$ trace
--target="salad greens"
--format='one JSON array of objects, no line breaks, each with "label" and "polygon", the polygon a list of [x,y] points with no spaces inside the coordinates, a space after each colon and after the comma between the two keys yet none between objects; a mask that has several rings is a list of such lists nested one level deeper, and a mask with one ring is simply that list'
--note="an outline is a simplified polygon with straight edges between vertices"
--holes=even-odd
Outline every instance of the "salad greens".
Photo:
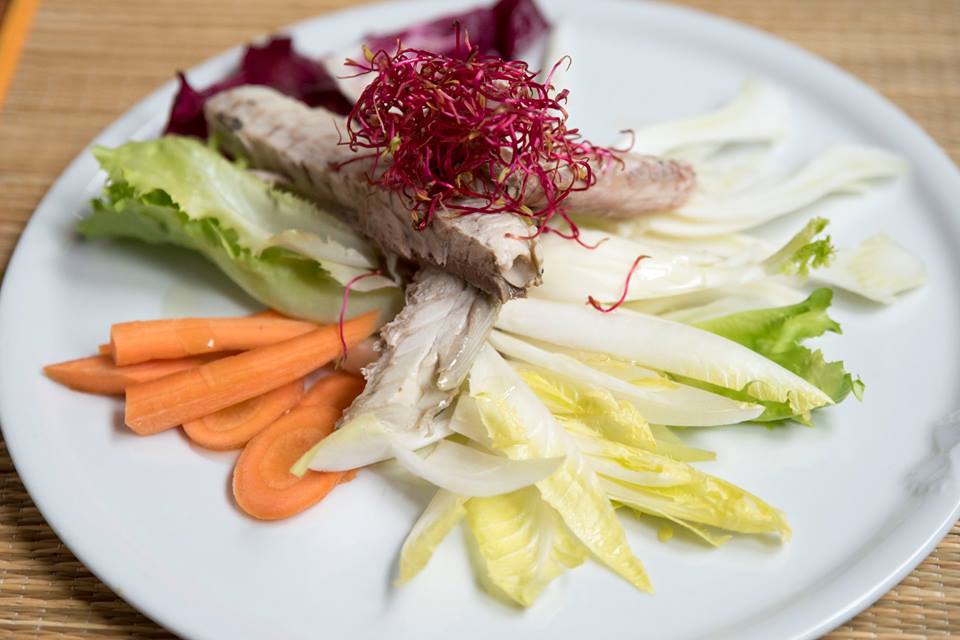
[{"label": "salad greens", "polygon": [[527,488],[503,495],[469,500],[466,504],[467,524],[476,542],[476,549],[486,570],[485,580],[510,599],[523,606],[531,606],[550,582],[567,570],[583,563],[589,554],[588,550],[570,531],[556,510],[544,501],[537,489]]},{"label": "salad greens", "polygon": [[[740,286],[782,274],[808,275],[811,268],[818,269],[830,263],[835,252],[829,236],[820,237],[828,223],[824,218],[814,218],[781,247],[768,255],[761,255],[759,249],[724,259],[704,250],[663,247],[647,240],[628,239],[589,229],[580,230],[581,240],[596,247],[589,251],[556,235],[548,235],[541,240],[544,268],[543,283],[529,294],[533,297],[566,302],[584,303],[590,296],[602,302],[609,302],[623,297],[627,302],[655,298],[669,298],[722,287]],[[630,287],[624,295],[624,265],[628,265],[638,256],[644,256],[632,278]]]},{"label": "salad greens", "polygon": [[179,89],[173,101],[164,134],[187,135],[205,139],[208,133],[203,111],[206,100],[223,91],[243,85],[265,85],[312,106],[318,106],[342,114],[349,112],[352,104],[340,91],[336,79],[321,62],[303,56],[294,49],[292,39],[288,37],[276,36],[261,45],[252,44],[247,47],[236,69],[227,77],[201,90],[194,90],[183,73],[178,74]]},{"label": "salad greens", "polygon": [[790,213],[798,211],[831,195],[857,193],[868,189],[874,182],[899,176],[906,172],[906,165],[902,158],[886,150],[849,144],[831,146],[791,175],[770,184],[765,184],[730,194],[694,196],[688,204],[674,212],[653,216],[648,221],[647,231],[677,237],[705,237],[734,233],[750,229]]},{"label": "salad greens", "polygon": [[[479,579],[491,592],[528,607],[554,577],[582,563],[590,553],[636,587],[647,591],[650,585],[642,566],[631,552],[612,508],[617,505],[676,523],[714,546],[727,541],[730,532],[790,537],[790,529],[782,513],[741,488],[697,470],[685,461],[709,459],[711,454],[687,447],[664,427],[651,427],[632,409],[619,405],[606,422],[597,409],[608,407],[613,398],[597,392],[599,407],[546,380],[541,371],[508,363],[489,345],[479,356],[471,372],[466,395],[461,396],[451,422],[453,430],[490,453],[469,461],[470,472],[458,475],[449,464],[436,465],[464,482],[453,488],[433,479],[426,467],[432,454],[422,459],[415,453],[403,452],[397,457],[401,465],[441,487],[407,538],[400,558],[400,581],[408,581],[425,566],[437,545],[464,515],[484,572]],[[526,485],[509,492],[482,492],[488,477],[514,465],[551,462],[551,473],[539,478],[528,474]],[[404,457],[418,457],[418,467],[409,468]],[[515,479],[521,474],[508,471]]]},{"label": "salad greens", "polygon": [[817,270],[813,275],[816,280],[850,291],[871,300],[887,304],[894,303],[898,294],[922,286],[927,279],[923,263],[886,234],[881,233],[870,237],[854,248],[839,250],[829,266]]},{"label": "salad greens", "polygon": [[452,440],[442,440],[423,456],[404,447],[394,447],[393,453],[398,463],[410,473],[424,479],[438,487],[461,495],[485,497],[501,495],[531,485],[551,475],[563,462],[563,457],[528,460],[513,460],[483,452],[476,447],[457,443]]},{"label": "salad greens", "polygon": [[[834,295],[830,289],[822,288],[813,292],[804,302],[784,307],[746,311],[699,323],[700,328],[732,340],[760,354],[806,380],[828,395],[834,403],[839,403],[851,393],[859,399],[863,396],[864,384],[846,371],[841,361],[827,362],[820,350],[813,350],[801,344],[804,340],[820,336],[826,332],[841,333],[840,326],[826,314]],[[796,416],[808,422],[810,417],[804,413],[790,413],[791,409],[783,405],[769,404],[759,420],[770,420]]]},{"label": "salad greens", "polygon": [[567,347],[617,356],[672,375],[704,382],[735,391],[745,391],[758,400],[787,403],[795,414],[803,414],[817,407],[833,404],[833,400],[824,392],[806,380],[765,357],[733,341],[701,329],[628,310],[610,314],[600,314],[586,306],[577,306],[534,299],[520,299],[504,305],[496,326],[501,330]]},{"label": "salad greens", "polygon": [[[758,405],[731,400],[719,395],[704,392],[688,385],[679,384],[651,370],[640,367],[617,367],[605,370],[595,363],[585,362],[576,356],[550,350],[549,345],[536,345],[496,330],[488,340],[502,355],[533,365],[539,380],[531,385],[535,389],[549,395],[553,410],[567,405],[565,411],[583,415],[585,401],[584,392],[591,403],[606,402],[609,408],[619,401],[625,401],[647,420],[654,423],[678,426],[713,426],[739,422],[756,417],[762,411]],[[547,391],[547,385],[553,386],[555,390]]]},{"label": "salad greens", "polygon": [[488,435],[491,448],[512,459],[521,460],[565,456],[564,462],[553,474],[535,484],[543,500],[555,510],[572,533],[599,561],[639,589],[650,592],[651,586],[643,566],[630,549],[626,536],[607,497],[580,450],[550,412],[522,380],[517,372],[490,346],[486,346],[477,357],[469,378],[469,395],[476,403],[480,417]]},{"label": "salad greens", "polygon": [[398,583],[402,584],[412,579],[426,566],[436,548],[453,528],[462,520],[466,513],[463,505],[467,498],[440,489],[436,493],[414,525],[407,537],[400,551]]},{"label": "salad greens", "polygon": [[[732,101],[705,115],[637,128],[627,139],[635,152],[666,155],[695,165],[698,193],[681,209],[626,220],[578,219],[580,238],[592,251],[553,233],[539,235],[545,277],[529,298],[507,302],[452,405],[407,431],[397,431],[371,413],[359,416],[315,445],[290,470],[299,477],[312,470],[346,470],[390,459],[438,489],[406,539],[400,552],[398,583],[410,581],[426,566],[438,545],[461,521],[469,530],[482,582],[494,595],[530,607],[553,579],[593,557],[639,590],[652,590],[645,568],[631,548],[616,510],[672,523],[717,547],[735,533],[789,539],[791,530],[783,513],[753,494],[692,465],[716,459],[718,454],[688,445],[673,427],[709,427],[747,422],[811,421],[811,412],[863,394],[864,386],[840,361],[831,361],[804,342],[841,329],[827,313],[834,297],[831,289],[807,289],[807,277],[885,304],[926,280],[922,262],[883,233],[839,252],[823,232],[828,222],[816,216],[780,247],[741,233],[839,194],[852,194],[905,172],[904,160],[887,151],[858,145],[833,145],[787,176],[769,176],[767,161],[791,128],[786,92],[758,79],[748,79]],[[348,317],[376,308],[387,321],[403,303],[400,283],[380,275],[354,279],[378,269],[384,258],[364,239],[326,211],[268,183],[194,138],[207,137],[202,105],[217,92],[244,84],[264,84],[312,105],[347,114],[370,78],[327,71],[343,59],[312,60],[296,53],[289,38],[277,38],[247,49],[233,75],[198,92],[182,76],[165,133],[184,134],[93,151],[109,180],[78,229],[88,238],[131,238],[154,244],[173,244],[202,254],[255,299],[288,315],[328,323],[337,321],[350,282]],[[481,53],[514,59],[532,51],[549,32],[548,52],[565,52],[569,30],[551,28],[533,0],[500,0],[496,4],[364,40],[371,49],[395,50],[398,43],[455,57],[463,52],[454,18]],[[613,313],[601,313],[585,304],[588,299],[626,302]],[[630,288],[624,283],[625,269],[643,255]],[[353,44],[350,56],[373,53]]]},{"label": "salad greens", "polygon": [[751,77],[743,82],[738,93],[732,100],[715,111],[685,119],[658,123],[636,129],[633,136],[625,136],[623,143],[633,142],[633,149],[639,153],[662,154],[674,154],[685,158],[691,149],[698,149],[700,155],[709,155],[703,148],[708,147],[710,152],[714,152],[725,145],[753,143],[776,143],[788,133],[788,107],[786,95],[782,90],[757,78]]},{"label": "salad greens", "polygon": [[[127,237],[155,244],[173,244],[202,253],[253,298],[288,315],[324,322],[336,321],[343,299],[343,285],[351,278],[375,267],[377,257],[364,241],[336,219],[295,196],[276,189],[194,139],[168,136],[148,142],[131,142],[115,149],[97,148],[93,152],[110,179],[101,197],[93,201],[93,212],[78,224],[79,231],[88,238]],[[388,278],[379,277],[360,280],[349,300],[349,317],[373,309],[383,310],[388,318],[400,305],[403,292]]]}]

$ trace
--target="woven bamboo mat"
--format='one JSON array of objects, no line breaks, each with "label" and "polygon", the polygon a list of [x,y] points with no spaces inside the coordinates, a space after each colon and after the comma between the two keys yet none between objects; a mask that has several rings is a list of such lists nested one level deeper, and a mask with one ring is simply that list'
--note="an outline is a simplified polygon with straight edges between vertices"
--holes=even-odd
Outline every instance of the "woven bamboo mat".
[{"label": "woven bamboo mat", "polygon": [[[352,3],[348,0],[46,0],[40,7],[0,119],[0,272],[6,264],[19,233],[40,198],[67,163],[96,133],[178,69],[187,67],[225,48],[282,25]],[[960,162],[960,0],[806,0],[692,0],[688,4],[756,26],[803,46],[853,72],[893,100],[925,127],[956,161]],[[44,522],[23,487],[0,440],[0,637],[73,637],[170,638],[167,633],[120,600],[75,559]],[[955,529],[919,568],[871,608],[829,636],[836,639],[960,637],[960,526]]]}]

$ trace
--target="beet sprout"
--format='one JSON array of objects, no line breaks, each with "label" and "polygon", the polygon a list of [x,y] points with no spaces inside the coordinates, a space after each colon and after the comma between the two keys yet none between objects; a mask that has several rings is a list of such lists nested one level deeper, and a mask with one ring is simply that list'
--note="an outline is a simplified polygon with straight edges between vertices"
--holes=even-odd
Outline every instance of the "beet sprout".
[{"label": "beet sprout", "polygon": [[649,257],[645,255],[640,255],[634,261],[626,277],[623,291],[618,300],[611,304],[609,307],[605,308],[592,296],[588,296],[588,303],[595,309],[603,313],[609,313],[617,309],[625,302],[628,295],[631,280],[641,261]]},{"label": "beet sprout", "polygon": [[[561,64],[571,61],[566,56],[555,64],[544,83],[537,82],[538,71],[531,71],[526,63],[479,55],[457,28],[457,53],[449,56],[404,46],[398,41],[395,53],[365,49],[363,61],[347,60],[361,74],[372,73],[377,75],[362,93],[348,117],[345,144],[365,158],[373,158],[368,176],[371,182],[399,194],[410,208],[413,225],[422,231],[440,211],[453,211],[460,215],[509,213],[529,219],[533,227],[530,238],[541,235],[554,215],[564,216],[561,204],[570,193],[589,189],[597,180],[594,166],[620,160],[612,151],[583,140],[578,129],[567,127],[567,90],[557,91],[551,84],[553,73]],[[563,236],[579,240],[578,227],[570,222],[570,232]]]},{"label": "beet sprout", "polygon": [[344,331],[345,315],[351,291],[354,285],[358,282],[367,278],[381,275],[381,270],[376,270],[358,275],[350,279],[345,285],[341,304],[338,317],[338,334],[342,350],[341,357],[341,361],[346,358],[348,349],[345,339]]}]

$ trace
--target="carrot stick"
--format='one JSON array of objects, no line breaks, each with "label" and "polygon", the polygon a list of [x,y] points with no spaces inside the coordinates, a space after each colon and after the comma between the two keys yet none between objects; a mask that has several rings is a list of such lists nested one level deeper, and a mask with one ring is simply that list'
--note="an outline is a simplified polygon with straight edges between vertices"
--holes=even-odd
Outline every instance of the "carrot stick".
[{"label": "carrot stick", "polygon": [[[348,406],[362,389],[362,379],[342,372],[335,372],[319,381],[302,400],[300,405],[255,436],[246,446],[236,462],[233,477],[233,491],[236,502],[250,516],[264,520],[277,520],[298,514],[321,500],[340,483],[352,480],[357,470],[342,472],[325,472],[309,471],[301,478],[289,472],[295,462],[318,441],[330,434],[343,411],[338,407]],[[320,398],[326,399],[327,403],[319,403]]]},{"label": "carrot stick", "polygon": [[297,404],[303,395],[303,379],[298,380],[258,396],[221,410],[202,418],[184,423],[183,428],[190,439],[199,446],[213,450],[224,450],[239,449],[258,433],[264,429]]},{"label": "carrot stick", "polygon": [[[303,377],[340,356],[342,352],[337,325],[327,325],[295,338],[214,361],[193,370],[177,373],[164,378],[127,387],[125,421],[132,430],[142,435],[155,433],[210,414],[256,396]],[[349,348],[376,331],[378,317],[376,312],[371,312],[344,323],[343,331]]]},{"label": "carrot stick", "polygon": [[113,354],[113,350],[111,344],[99,344],[98,347],[98,355],[106,355],[111,357],[112,360]]},{"label": "carrot stick", "polygon": [[206,353],[229,351],[242,351],[276,343],[318,329],[315,323],[279,318],[265,317],[243,317],[239,318],[190,318],[127,322],[113,325],[111,331],[111,346],[115,362],[120,366],[158,359],[171,359]]},{"label": "carrot stick", "polygon": [[179,372],[196,368],[209,361],[209,357],[199,356],[188,358],[149,362],[122,367],[115,366],[109,356],[99,355],[50,365],[44,368],[45,374],[50,378],[74,390],[105,395],[122,395],[127,387],[134,384],[147,382]]}]

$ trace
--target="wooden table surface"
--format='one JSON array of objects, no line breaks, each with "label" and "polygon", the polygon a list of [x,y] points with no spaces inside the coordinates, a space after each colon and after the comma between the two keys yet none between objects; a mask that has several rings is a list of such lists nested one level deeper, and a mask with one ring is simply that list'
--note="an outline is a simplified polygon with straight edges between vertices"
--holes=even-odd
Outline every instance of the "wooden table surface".
[{"label": "wooden table surface", "polygon": [[[0,117],[0,272],[5,267],[19,234],[44,192],[66,165],[96,133],[179,69],[188,67],[228,47],[306,17],[355,4],[347,0],[46,0],[41,4]],[[960,159],[960,0],[726,0],[690,0],[687,4],[764,29],[810,50],[854,73],[886,95],[926,128],[956,162]],[[167,638],[171,635],[121,601],[82,566],[49,529],[27,495],[0,440],[0,637],[96,637]],[[829,636],[836,639],[896,637],[902,639],[960,635],[960,528],[956,528],[920,567],[870,609]]]}]

